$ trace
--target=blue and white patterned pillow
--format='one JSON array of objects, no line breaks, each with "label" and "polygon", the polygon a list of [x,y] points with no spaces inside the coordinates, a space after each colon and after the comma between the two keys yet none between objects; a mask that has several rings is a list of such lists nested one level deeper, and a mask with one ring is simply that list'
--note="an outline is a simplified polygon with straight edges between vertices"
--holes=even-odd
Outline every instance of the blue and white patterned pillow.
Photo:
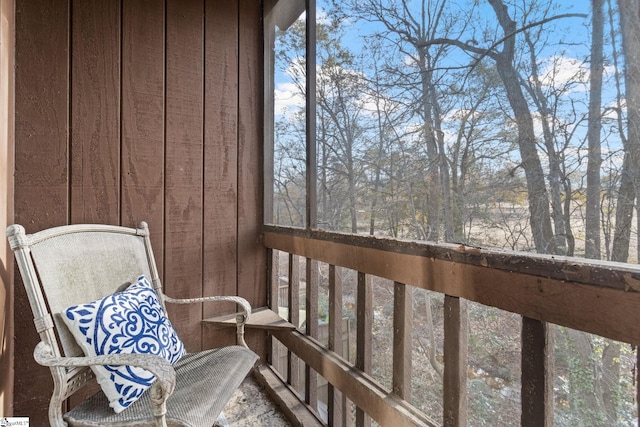
[{"label": "blue and white patterned pillow", "polygon": [[[176,333],[159,301],[155,291],[146,276],[140,276],[136,282],[123,291],[93,302],[67,308],[62,317],[79,345],[87,356],[127,353],[140,353],[160,355],[173,364],[177,362],[186,352],[183,344]],[[102,389],[115,412],[119,413],[138,399],[155,380],[155,376],[142,368],[127,366],[91,366]]]}]

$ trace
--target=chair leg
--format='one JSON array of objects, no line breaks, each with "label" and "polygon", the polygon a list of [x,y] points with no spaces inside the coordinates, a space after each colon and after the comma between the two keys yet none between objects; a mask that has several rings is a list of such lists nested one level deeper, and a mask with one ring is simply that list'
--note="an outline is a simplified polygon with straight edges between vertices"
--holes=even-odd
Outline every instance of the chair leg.
[{"label": "chair leg", "polygon": [[156,418],[156,425],[159,427],[167,427],[166,420],[166,397],[163,392],[160,386],[159,382],[156,381],[151,387],[149,391],[150,393],[151,400],[153,404],[153,411]]}]

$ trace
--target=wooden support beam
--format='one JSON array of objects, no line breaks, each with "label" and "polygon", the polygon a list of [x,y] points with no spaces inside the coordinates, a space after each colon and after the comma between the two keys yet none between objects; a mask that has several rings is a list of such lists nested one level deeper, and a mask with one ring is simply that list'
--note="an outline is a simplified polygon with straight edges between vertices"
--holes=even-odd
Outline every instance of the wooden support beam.
[{"label": "wooden support beam", "polygon": [[[269,291],[268,305],[270,309],[277,313],[279,308],[279,256],[279,250],[267,249],[267,276]],[[277,342],[273,340],[271,335],[269,333],[267,337],[268,343],[267,347],[268,349],[267,359],[270,364],[277,366],[277,362],[279,359],[281,346]]]},{"label": "wooden support beam", "polygon": [[[369,278],[364,273],[358,272],[357,287],[357,296],[356,309],[357,323],[356,327],[357,331],[356,344],[356,367],[366,374],[371,374],[372,352],[372,331],[373,309],[373,296]],[[358,406],[356,409],[356,427],[367,427],[371,425],[371,420],[364,410]]]},{"label": "wooden support beam", "polygon": [[411,399],[412,349],[413,311],[413,293],[412,288],[401,283],[395,281],[394,286],[393,352],[393,380],[392,389],[395,394],[409,402]]},{"label": "wooden support beam", "polygon": [[[270,96],[263,96],[263,137],[262,141],[263,147],[263,164],[264,172],[263,176],[264,224],[270,224],[274,223],[274,190],[275,151],[274,147],[275,127],[275,110],[273,107],[273,101]],[[270,94],[274,93],[275,85],[275,53],[276,21],[278,18],[278,13],[273,10],[277,6],[282,7],[283,3],[276,0],[265,0],[263,3],[263,73],[264,77],[263,86],[264,94]]]},{"label": "wooden support beam", "polygon": [[380,426],[403,426],[408,427],[437,426],[438,424],[426,415],[392,393],[388,392],[377,382],[373,378],[357,369],[351,364],[327,349],[318,342],[297,331],[287,331],[279,329],[273,331],[273,335],[294,353],[304,358],[305,362],[343,393],[349,396],[355,404],[374,419]]},{"label": "wooden support beam", "polygon": [[522,321],[521,378],[521,403],[522,407],[521,422],[521,427],[544,427],[553,425],[553,371],[552,367],[553,349],[553,343],[552,332],[545,322],[523,317]]},{"label": "wooden support beam", "polygon": [[444,367],[443,390],[443,426],[448,427],[463,427],[467,425],[467,342],[468,337],[467,302],[462,299],[445,295],[444,306]]},{"label": "wooden support beam", "polygon": [[[329,328],[328,349],[341,356],[343,355],[342,326],[342,312],[343,298],[342,277],[341,273],[337,267],[333,265],[329,265],[329,271],[328,275],[329,283]],[[346,414],[344,408],[342,397],[342,393],[330,383],[328,385],[328,424],[334,427],[341,427],[346,425]]]},{"label": "wooden support beam", "polygon": [[278,406],[292,424],[296,426],[313,427],[322,427],[324,425],[315,411],[300,400],[296,391],[291,389],[271,368],[265,365],[262,365],[254,370],[253,377],[260,383],[265,386],[265,389],[270,397]]},{"label": "wooden support beam", "polygon": [[[299,324],[300,309],[299,296],[300,276],[299,267],[299,257],[290,253],[289,256],[289,269],[288,273],[289,281],[288,306],[289,322],[297,327]],[[287,383],[291,385],[295,390],[300,391],[299,364],[299,359],[289,351],[288,358],[287,379]]]},{"label": "wooden support beam", "polygon": [[269,294],[268,305],[273,311],[278,312],[279,306],[279,285],[280,277],[279,256],[280,254],[278,250],[271,249],[267,249],[267,274],[269,290]]},{"label": "wooden support beam", "polygon": [[[318,262],[307,257],[306,262],[306,290],[305,294],[306,322],[306,334],[316,339],[318,338]],[[307,365],[305,365],[305,400],[312,408],[317,409],[318,393],[318,378],[316,373]]]},{"label": "wooden support beam", "polygon": [[312,233],[308,236],[276,233],[271,226],[264,233],[264,241],[267,246],[391,280],[480,303],[485,305],[520,314],[527,317],[595,334],[634,345],[640,345],[640,274],[640,268],[627,264],[601,262],[597,265],[591,261],[574,258],[543,257],[535,254],[520,254],[489,251],[452,245],[384,240],[366,236],[340,235],[336,233]]},{"label": "wooden support beam", "polygon": [[[337,265],[343,266],[378,276],[377,271],[394,267],[389,263],[396,260],[395,255],[405,256],[412,255],[433,260],[487,267],[492,269],[518,273],[611,288],[631,292],[640,293],[640,270],[637,265],[632,264],[580,258],[511,251],[497,249],[472,247],[459,244],[437,243],[425,241],[413,241],[364,235],[360,235],[273,226],[263,226],[265,245]],[[377,251],[385,252],[387,261],[380,263],[373,263],[372,255],[378,262]],[[426,272],[413,271],[407,273],[422,277]],[[367,268],[358,268],[357,265],[370,265],[371,271]],[[364,251],[370,256],[362,257]],[[413,280],[402,283],[413,284]]]}]

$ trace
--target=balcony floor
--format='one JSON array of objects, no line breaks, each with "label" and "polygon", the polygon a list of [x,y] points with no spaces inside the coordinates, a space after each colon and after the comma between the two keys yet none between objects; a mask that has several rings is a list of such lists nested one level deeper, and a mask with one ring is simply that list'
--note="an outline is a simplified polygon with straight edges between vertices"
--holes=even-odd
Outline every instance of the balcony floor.
[{"label": "balcony floor", "polygon": [[249,375],[243,382],[223,411],[225,417],[227,422],[230,427],[287,427],[292,425],[279,410],[275,404],[266,394],[263,387],[259,384]]}]

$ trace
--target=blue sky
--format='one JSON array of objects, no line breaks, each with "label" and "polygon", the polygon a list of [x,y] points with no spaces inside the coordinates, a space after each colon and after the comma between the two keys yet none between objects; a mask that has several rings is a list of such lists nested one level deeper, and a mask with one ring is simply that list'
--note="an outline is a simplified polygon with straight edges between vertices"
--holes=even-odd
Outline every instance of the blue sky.
[{"label": "blue sky", "polygon": [[[537,54],[541,79],[545,90],[556,90],[572,80],[576,83],[563,93],[561,99],[581,105],[582,113],[586,112],[588,84],[588,63],[590,28],[590,1],[569,1],[555,1],[557,7],[546,16],[556,16],[569,13],[583,14],[587,17],[566,17],[546,23],[544,36],[548,38],[548,46]],[[451,32],[447,37],[463,40],[476,40],[477,47],[488,47],[503,34],[496,21],[495,14],[487,2],[482,0],[472,9],[472,1],[455,1],[447,0],[447,6],[456,10],[461,16],[472,11],[483,28],[468,28],[463,32],[456,30]],[[372,33],[384,31],[384,26],[378,22],[352,21],[348,18],[344,20],[342,44],[356,54],[372,55],[365,45],[372,40]],[[297,92],[283,69],[276,76],[276,115],[304,108],[304,98]],[[450,48],[443,65],[467,65],[470,61],[469,55],[457,48]],[[611,83],[612,68],[610,64],[605,69],[605,86],[603,96],[604,107],[609,106],[615,99],[615,86]],[[317,15],[320,22],[326,19],[329,1],[319,0],[317,6]],[[508,9],[516,21],[521,21],[521,10],[512,6]],[[585,131],[581,129],[576,132],[576,144],[584,139]],[[421,2],[408,0],[410,7],[418,8]],[[532,3],[525,0],[514,0],[515,4],[519,5]],[[395,59],[410,64],[409,56]],[[608,19],[606,19],[605,38],[609,34]],[[527,19],[527,23],[541,19],[539,16]],[[480,40],[484,29],[488,35],[486,40]],[[620,146],[613,141],[614,148]],[[605,49],[611,46],[605,42]],[[605,16],[607,12],[605,4]]]}]

